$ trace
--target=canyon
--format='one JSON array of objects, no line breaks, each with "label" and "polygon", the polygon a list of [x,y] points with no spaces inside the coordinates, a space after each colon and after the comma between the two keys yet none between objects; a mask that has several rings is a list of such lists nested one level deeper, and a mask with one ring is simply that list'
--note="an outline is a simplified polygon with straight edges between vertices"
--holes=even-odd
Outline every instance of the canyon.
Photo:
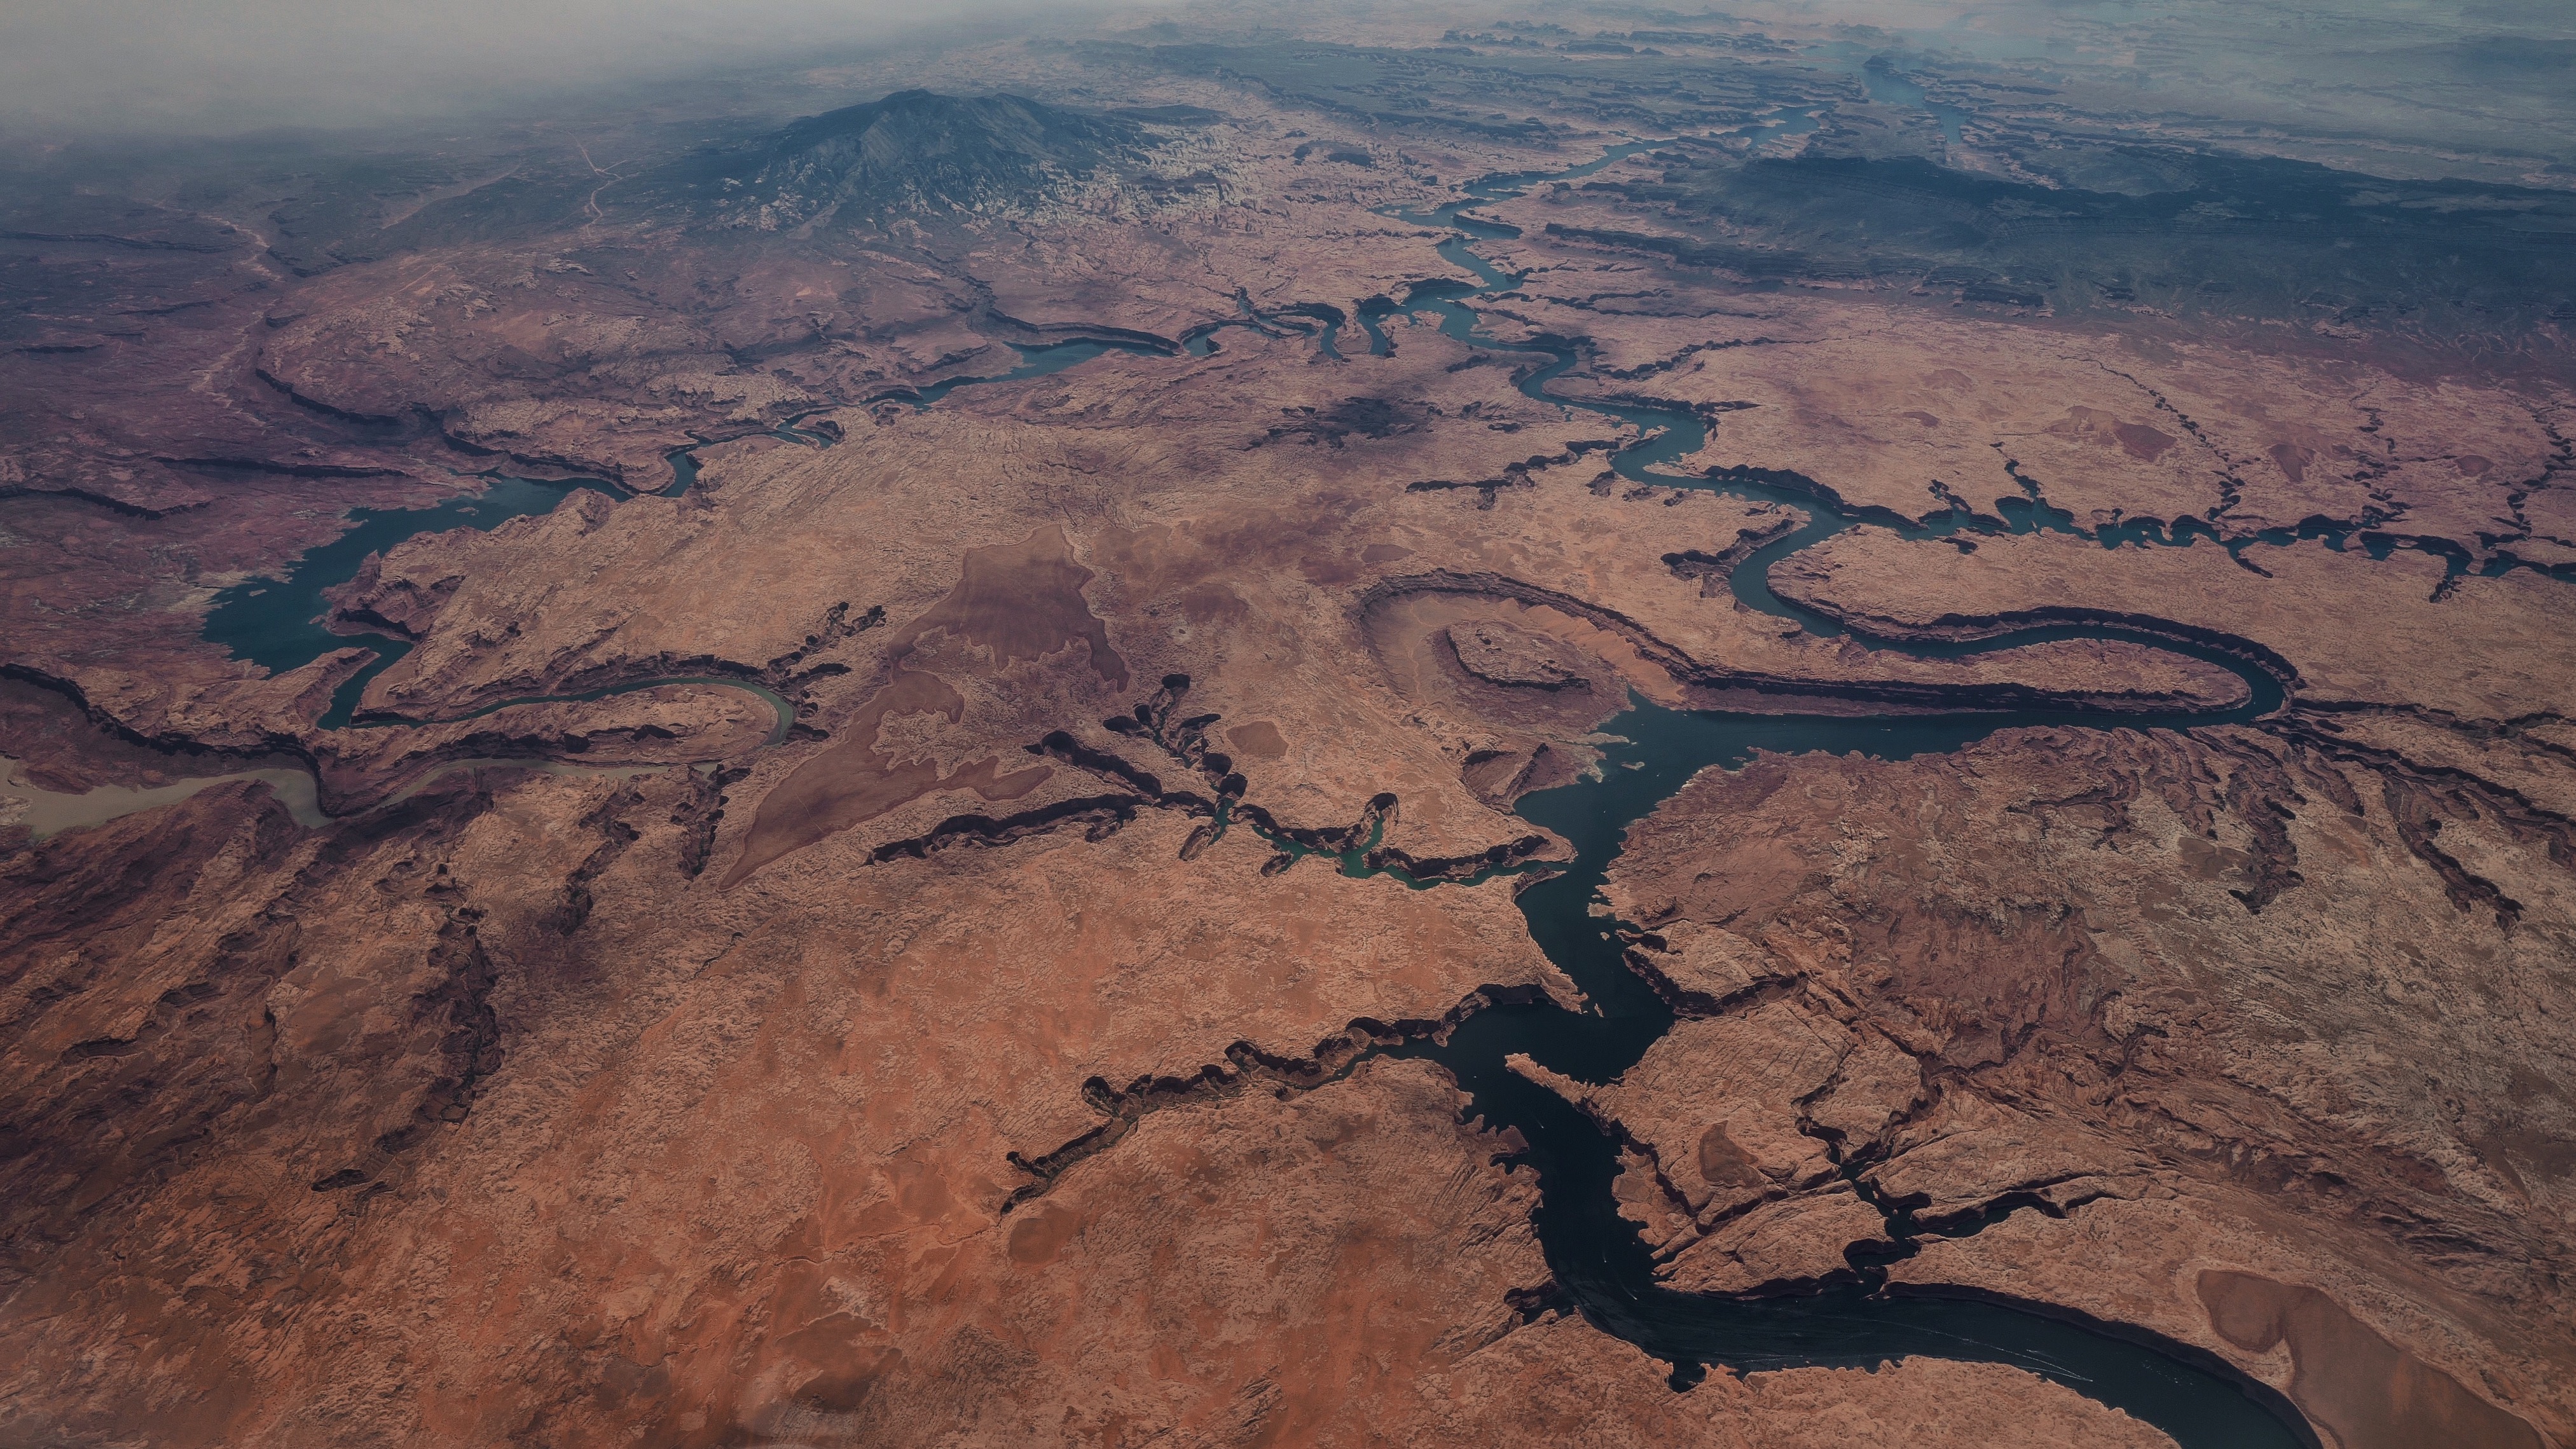
[{"label": "canyon", "polygon": [[[2433,177],[2243,139],[2232,111],[2150,133],[2137,91],[1792,16],[1585,35],[1519,11],[1351,10],[1285,39],[1211,5],[1152,30],[1083,29],[794,71],[719,111],[591,116],[581,143],[505,128],[389,159],[280,140],[194,174],[148,150],[14,164],[0,269],[18,302],[0,361],[0,1203],[0,1433],[24,1443],[1435,1443],[2556,1445],[2576,1442],[2564,1259],[2576,1205],[2576,668],[2562,623],[2576,575],[2576,403],[2543,257],[2576,233],[2562,183],[2484,141]],[[2315,201],[2377,250],[2320,303],[2333,254],[2271,214]]]}]

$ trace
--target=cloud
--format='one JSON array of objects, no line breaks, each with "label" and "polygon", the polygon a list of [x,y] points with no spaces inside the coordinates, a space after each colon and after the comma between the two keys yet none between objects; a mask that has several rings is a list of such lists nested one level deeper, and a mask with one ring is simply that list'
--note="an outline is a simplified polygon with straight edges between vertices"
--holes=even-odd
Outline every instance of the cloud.
[{"label": "cloud", "polygon": [[1040,21],[1069,7],[984,0],[0,0],[0,125],[32,130],[227,131],[275,125],[360,126],[526,105],[534,98],[643,86],[698,70],[811,56],[973,27],[989,35],[998,23]]}]

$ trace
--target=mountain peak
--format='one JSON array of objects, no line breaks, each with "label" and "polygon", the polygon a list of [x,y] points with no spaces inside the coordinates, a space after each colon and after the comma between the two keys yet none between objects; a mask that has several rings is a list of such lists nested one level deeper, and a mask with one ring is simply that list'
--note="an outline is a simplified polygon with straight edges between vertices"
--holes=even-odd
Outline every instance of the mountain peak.
[{"label": "mountain peak", "polygon": [[1142,125],[1126,118],[1063,108],[1008,94],[958,97],[916,88],[793,122],[742,154],[721,182],[720,212],[732,223],[766,230],[794,227],[825,216],[872,222],[895,215],[985,210],[1034,202],[1094,175],[1105,165],[1139,156],[1152,140]]}]

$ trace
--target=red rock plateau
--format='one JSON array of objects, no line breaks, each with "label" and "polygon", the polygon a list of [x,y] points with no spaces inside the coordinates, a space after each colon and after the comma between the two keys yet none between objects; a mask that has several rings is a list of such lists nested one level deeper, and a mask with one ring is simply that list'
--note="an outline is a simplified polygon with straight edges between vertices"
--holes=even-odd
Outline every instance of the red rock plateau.
[{"label": "red rock plateau", "polygon": [[2576,641],[2576,400],[2547,268],[2576,226],[2563,184],[2430,99],[2396,153],[2310,154],[2250,99],[2150,93],[2118,67],[1848,55],[1855,35],[1802,17],[1681,23],[1400,7],[1289,21],[1203,6],[1155,23],[820,65],[628,115],[409,143],[63,148],[0,175],[0,926],[0,1441],[31,1445],[890,1444],[2576,1446]]}]

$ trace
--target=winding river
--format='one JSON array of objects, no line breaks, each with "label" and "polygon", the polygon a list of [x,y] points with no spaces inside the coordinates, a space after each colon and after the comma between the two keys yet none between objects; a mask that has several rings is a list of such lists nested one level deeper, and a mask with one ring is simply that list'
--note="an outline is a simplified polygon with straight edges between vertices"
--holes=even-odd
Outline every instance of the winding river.
[{"label": "winding river", "polygon": [[[1803,1295],[1750,1299],[1681,1293],[1657,1285],[1651,1253],[1612,1197],[1619,1156],[1613,1140],[1563,1097],[1510,1071],[1505,1059],[1518,1052],[1581,1082],[1609,1083],[1672,1027],[1671,1008],[1625,965],[1615,924],[1590,912],[1626,830],[1705,767],[1738,768],[1756,752],[1859,751],[1889,759],[1954,750],[2000,730],[2036,726],[2184,728],[2251,721],[2283,704],[2282,681],[2233,653],[2134,630],[2064,624],[1935,647],[1862,637],[1862,645],[1918,656],[1957,657],[2064,637],[2126,639],[2201,658],[2243,678],[2249,697],[2233,709],[2180,714],[2025,711],[1863,718],[1672,711],[1639,700],[1601,729],[1625,741],[1607,749],[1597,777],[1523,798],[1519,813],[1574,844],[1573,866],[1518,893],[1534,941],[1585,991],[1595,1010],[1575,1014],[1545,1004],[1494,1007],[1467,1019],[1442,1044],[1416,1043],[1391,1050],[1435,1060],[1455,1074],[1488,1124],[1520,1130],[1543,1189],[1535,1224],[1557,1282],[1591,1323],[1676,1366],[1677,1387],[1717,1364],[1732,1370],[1861,1364],[1910,1355],[2012,1363],[2155,1425],[2188,1449],[2315,1445],[2315,1434],[2285,1397],[2204,1351],[2142,1331],[1999,1301],[1887,1292],[1885,1261],[1854,1263],[1856,1281]],[[1391,350],[1382,322],[1395,314],[1437,313],[1442,332],[1481,347],[1545,357],[1518,384],[1528,396],[1636,424],[1646,435],[1612,460],[1619,476],[1658,487],[1701,488],[1797,507],[1812,521],[1757,552],[1731,576],[1739,601],[1824,636],[1844,632],[1838,622],[1777,598],[1766,581],[1771,563],[1862,522],[1816,493],[1746,478],[1706,478],[1660,471],[1706,443],[1705,421],[1685,407],[1587,401],[1550,392],[1547,385],[1578,361],[1572,345],[1549,341],[1515,344],[1484,336],[1466,299],[1509,291],[1517,282],[1473,251],[1474,241],[1517,233],[1462,213],[1542,182],[1586,174],[1646,148],[1627,144],[1587,166],[1548,176],[1490,178],[1470,185],[1463,201],[1403,219],[1459,232],[1440,251],[1481,283],[1431,283],[1361,315],[1375,353]],[[1922,1237],[1902,1212],[1880,1203],[1900,1258]],[[1963,514],[1900,529],[1928,536],[1980,525]],[[2006,523],[2015,530],[2052,525],[2043,501]]]},{"label": "winding river", "polygon": [[[1585,1083],[1613,1080],[1673,1025],[1670,1008],[1625,966],[1615,925],[1590,910],[1626,830],[1705,767],[1738,767],[1755,752],[1862,751],[1888,759],[1956,749],[1999,730],[2039,725],[2185,728],[2251,720],[2281,706],[2281,681],[2232,653],[2132,629],[2062,625],[1935,647],[1862,637],[1868,648],[1956,657],[2058,638],[2128,639],[2200,658],[2238,674],[2250,696],[2233,710],[2161,715],[2036,711],[1868,718],[1681,712],[1637,701],[1603,728],[1616,737],[1597,777],[1525,797],[1519,812],[1574,844],[1573,865],[1519,891],[1534,940],[1587,994],[1594,1009],[1576,1014],[1545,1005],[1493,1007],[1466,1020],[1441,1045],[1418,1041],[1389,1051],[1432,1058],[1454,1073],[1488,1123],[1520,1130],[1542,1183],[1537,1230],[1558,1284],[1590,1322],[1675,1365],[1677,1387],[1717,1364],[1735,1371],[1808,1365],[1866,1365],[1909,1355],[2013,1363],[2157,1426],[2189,1449],[2315,1445],[2313,1432],[2282,1396],[2202,1351],[2136,1330],[1993,1301],[1887,1292],[1885,1261],[1855,1263],[1855,1281],[1808,1294],[1750,1300],[1674,1292],[1657,1284],[1650,1252],[1614,1203],[1615,1143],[1565,1099],[1516,1075],[1504,1063],[1515,1052]],[[1548,385],[1579,361],[1575,345],[1551,339],[1515,344],[1484,335],[1469,300],[1510,291],[1517,283],[1475,251],[1475,242],[1517,234],[1468,212],[1543,182],[1580,177],[1649,147],[1642,143],[1615,147],[1595,162],[1553,174],[1486,178],[1455,203],[1401,219],[1452,231],[1439,253],[1480,280],[1431,282],[1360,308],[1355,320],[1373,355],[1391,352],[1390,320],[1435,314],[1441,331],[1482,348],[1533,356],[1518,385],[1533,398],[1635,424],[1645,435],[1613,458],[1619,476],[1658,487],[1709,489],[1798,508],[1811,522],[1764,547],[1732,575],[1737,599],[1823,636],[1843,632],[1835,621],[1777,598],[1766,582],[1772,562],[1863,522],[1818,493],[1752,477],[1706,478],[1661,470],[1705,444],[1706,421],[1685,407],[1559,396]],[[349,533],[300,557],[282,579],[256,579],[225,591],[207,620],[206,637],[272,670],[288,670],[353,644],[377,657],[338,689],[320,727],[347,728],[366,684],[411,647],[405,640],[324,630],[322,590],[352,576],[365,556],[416,534],[548,512],[574,487],[618,492],[600,481],[546,482],[494,476],[484,494],[418,510],[359,510]],[[1243,302],[1245,316],[1197,329],[1177,346],[1094,339],[1020,348],[1021,366],[993,377],[963,377],[886,396],[926,407],[961,386],[1038,377],[1112,351],[1207,356],[1221,327],[1314,336],[1328,358],[1348,317],[1327,306],[1260,314]],[[2037,496],[2000,519],[1867,520],[1920,536],[1973,528],[2067,527]],[[1921,1237],[1900,1210],[1884,1208],[1901,1258]],[[686,448],[671,455],[674,495],[695,482],[695,460]],[[1747,131],[1812,128],[1812,115],[1784,111]],[[2189,545],[2135,528],[2100,541]],[[777,435],[813,446],[831,441],[788,422]],[[681,681],[654,680],[562,698],[590,698]],[[788,703],[764,689],[786,728]],[[758,689],[740,679],[695,681]]]}]

